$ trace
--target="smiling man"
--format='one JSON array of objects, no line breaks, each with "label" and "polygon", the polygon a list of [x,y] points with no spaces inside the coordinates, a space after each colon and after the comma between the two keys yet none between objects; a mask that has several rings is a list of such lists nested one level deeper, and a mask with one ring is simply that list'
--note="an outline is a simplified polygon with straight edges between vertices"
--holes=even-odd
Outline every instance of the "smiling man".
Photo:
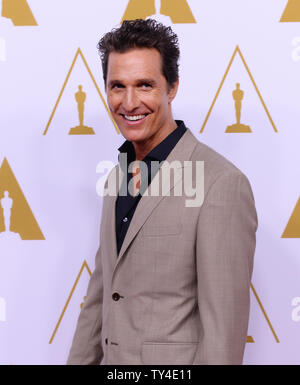
[{"label": "smiling man", "polygon": [[[171,107],[179,86],[178,63],[179,56],[178,39],[172,30],[153,20],[124,21],[121,27],[106,34],[99,43],[107,99],[110,110],[125,140],[119,151],[119,163],[108,177],[106,188],[112,175],[123,172],[127,177],[120,180],[127,193],[104,197],[100,235],[101,243],[95,259],[95,269],[90,280],[86,300],[81,311],[68,360],[68,364],[108,364],[115,365],[146,364],[150,365],[173,364],[241,364],[246,342],[250,301],[250,289],[257,224],[257,219],[253,195],[247,178],[230,162],[210,148],[199,142],[181,120],[174,120]],[[173,192],[182,184],[198,185],[199,175],[194,173],[190,182],[186,176],[188,169],[187,164],[197,165],[204,162],[204,197],[201,205],[186,205],[186,188],[180,195]],[[146,194],[141,182],[150,188],[159,181],[168,163],[175,164],[173,180],[169,181],[164,193],[153,196]],[[133,183],[133,192],[128,186]],[[127,167],[128,163],[137,167]]]}]

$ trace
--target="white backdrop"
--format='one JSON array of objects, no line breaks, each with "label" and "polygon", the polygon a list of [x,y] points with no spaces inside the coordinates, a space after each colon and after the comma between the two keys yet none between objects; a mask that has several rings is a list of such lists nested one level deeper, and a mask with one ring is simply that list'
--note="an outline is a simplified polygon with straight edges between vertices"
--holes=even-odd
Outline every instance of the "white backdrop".
[{"label": "white backdrop", "polygon": [[[119,24],[126,10],[135,16],[154,5],[154,0],[91,0],[2,0],[2,16],[0,20],[0,200],[7,190],[13,203],[10,225],[12,234],[5,233],[4,218],[8,218],[5,200],[0,208],[0,364],[64,364],[66,360],[98,246],[102,199],[96,194],[96,185],[101,175],[96,172],[97,164],[103,160],[117,161],[117,148],[124,140],[115,127],[102,100],[105,96],[100,61],[96,48],[97,42],[103,34]],[[160,17],[178,33],[181,49],[179,94],[173,104],[174,118],[183,120],[199,140],[209,145],[233,162],[248,176],[254,192],[259,222],[251,296],[251,313],[244,364],[299,364],[300,320],[300,254],[300,203],[299,152],[300,129],[300,6],[298,0],[163,0],[162,4],[170,13]],[[225,133],[226,127],[236,122],[232,93],[237,82],[245,93],[242,105],[242,123],[249,125],[253,133]],[[86,94],[84,123],[94,129],[96,135],[68,135],[70,128],[79,124],[75,94],[80,84]],[[188,5],[195,22],[174,22],[182,7]],[[283,14],[286,22],[279,22]]]}]

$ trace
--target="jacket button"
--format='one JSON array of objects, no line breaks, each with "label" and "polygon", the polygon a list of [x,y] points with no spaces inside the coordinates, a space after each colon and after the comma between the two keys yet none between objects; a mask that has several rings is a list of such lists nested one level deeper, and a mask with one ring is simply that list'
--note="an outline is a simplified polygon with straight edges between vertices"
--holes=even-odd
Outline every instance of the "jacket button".
[{"label": "jacket button", "polygon": [[106,337],[105,342],[106,346],[108,343],[108,339]]},{"label": "jacket button", "polygon": [[114,301],[118,301],[120,299],[120,295],[117,293],[113,293],[112,298]]}]

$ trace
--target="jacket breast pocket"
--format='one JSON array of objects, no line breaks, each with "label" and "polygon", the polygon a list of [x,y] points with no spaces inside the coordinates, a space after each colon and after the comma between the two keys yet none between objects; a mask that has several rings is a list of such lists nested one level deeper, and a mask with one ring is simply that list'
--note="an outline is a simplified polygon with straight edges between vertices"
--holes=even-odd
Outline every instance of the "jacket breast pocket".
[{"label": "jacket breast pocket", "polygon": [[142,232],[142,236],[151,237],[164,236],[173,235],[177,235],[181,233],[182,229],[182,224],[180,223],[176,223],[178,224],[158,225],[147,225],[143,227]]},{"label": "jacket breast pocket", "polygon": [[198,342],[179,342],[161,342],[163,343],[155,342],[144,342],[142,346],[142,363],[145,365],[192,365],[194,360],[195,355],[198,347]]}]

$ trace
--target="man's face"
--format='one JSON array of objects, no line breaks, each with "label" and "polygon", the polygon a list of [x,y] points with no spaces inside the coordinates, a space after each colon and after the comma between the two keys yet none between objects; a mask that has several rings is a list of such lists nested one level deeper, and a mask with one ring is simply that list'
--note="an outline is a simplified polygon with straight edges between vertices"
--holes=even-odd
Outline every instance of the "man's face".
[{"label": "man's face", "polygon": [[162,65],[160,53],[156,49],[142,48],[140,49],[133,49],[124,53],[113,52],[109,54],[106,88],[108,104],[111,112],[123,136],[128,140],[137,144],[149,141],[155,145],[157,144],[168,134],[173,121],[171,111],[171,102],[174,98],[176,94],[178,83],[168,92],[167,82],[162,73]]}]

